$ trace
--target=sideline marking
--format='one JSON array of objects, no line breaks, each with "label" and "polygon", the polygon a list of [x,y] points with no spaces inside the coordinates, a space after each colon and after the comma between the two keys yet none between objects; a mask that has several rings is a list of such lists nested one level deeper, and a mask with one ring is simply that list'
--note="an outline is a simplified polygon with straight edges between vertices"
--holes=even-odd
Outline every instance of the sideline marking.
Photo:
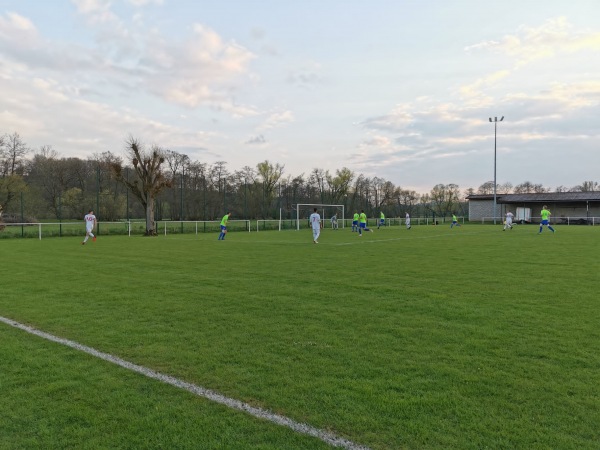
[{"label": "sideline marking", "polygon": [[101,352],[95,349],[67,339],[61,338],[7,318],[0,316],[0,321],[29,333],[50,341],[70,347],[135,372],[185,390],[196,395],[237,410],[245,412],[251,415],[291,429],[296,432],[312,436],[334,446],[352,450],[369,450],[369,448],[337,436],[331,433],[271,412],[225,396],[211,390],[152,370],[143,366],[137,365],[107,353]]}]

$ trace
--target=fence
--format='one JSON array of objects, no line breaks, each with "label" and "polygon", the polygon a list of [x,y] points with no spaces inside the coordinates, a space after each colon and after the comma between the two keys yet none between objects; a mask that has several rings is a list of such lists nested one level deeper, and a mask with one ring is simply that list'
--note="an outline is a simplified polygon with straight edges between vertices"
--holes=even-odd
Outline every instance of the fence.
[{"label": "fence", "polygon": [[[600,225],[600,217],[574,216],[572,217],[556,217],[558,218],[551,217],[550,222],[551,224],[562,225]],[[539,224],[541,221],[541,217],[531,217],[529,221],[517,220],[513,220],[513,223],[518,223]],[[481,222],[482,224],[489,223],[493,223],[494,219],[493,217],[482,217]],[[498,223],[502,225],[504,221],[504,217],[496,217],[497,224]]]},{"label": "fence", "polygon": [[[44,237],[81,236],[85,235],[85,229],[82,221],[76,222],[55,222],[33,223],[4,223],[0,225],[4,229],[0,234],[0,238],[22,237],[27,238],[36,237],[40,238]],[[156,221],[156,228],[157,234],[171,234],[216,232],[220,230],[220,221]],[[141,221],[102,222],[98,222],[96,234],[101,235],[119,235],[144,234],[146,230],[146,222]],[[228,231],[251,231],[251,225],[249,220],[229,220],[228,225]]]},{"label": "fence", "polygon": [[[36,237],[40,239],[43,237],[82,236],[86,233],[82,221],[70,222],[13,223],[0,223],[0,238],[22,237],[27,238]],[[220,221],[178,221],[165,220],[156,222],[156,232],[161,235],[210,233],[220,231]],[[252,226],[252,220],[230,220],[227,227],[229,231],[244,231],[251,232],[254,227],[256,231],[279,230],[293,230],[297,229],[296,219],[275,220],[277,219],[267,220],[256,220],[256,227]],[[97,234],[102,236],[109,235],[121,235],[144,234],[146,230],[146,224],[144,220],[130,220],[128,221],[106,222],[98,222]],[[445,223],[445,218],[411,218],[411,225],[415,226]],[[405,225],[405,218],[385,218],[385,227],[392,227]],[[338,229],[350,228],[352,224],[352,219],[338,219]],[[310,228],[308,220],[300,219],[300,228]],[[366,223],[375,226],[379,223],[379,219],[370,218]],[[323,228],[332,228],[331,220],[323,220]],[[595,224],[600,224],[600,218],[595,218]],[[458,218],[464,224],[465,218]],[[570,218],[579,220],[582,218]],[[560,218],[565,220],[569,218]]]}]

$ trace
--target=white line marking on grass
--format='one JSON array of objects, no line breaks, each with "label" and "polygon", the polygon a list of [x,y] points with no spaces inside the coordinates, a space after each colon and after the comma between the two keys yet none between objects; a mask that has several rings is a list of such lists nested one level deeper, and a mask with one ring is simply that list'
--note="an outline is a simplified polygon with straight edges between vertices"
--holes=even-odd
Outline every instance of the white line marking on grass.
[{"label": "white line marking on grass", "polygon": [[9,325],[50,341],[70,347],[135,372],[185,390],[193,394],[247,413],[255,417],[260,418],[291,429],[296,432],[312,436],[334,446],[352,450],[369,450],[368,447],[360,445],[331,433],[271,412],[260,408],[255,407],[232,398],[227,397],[209,389],[157,372],[143,366],[137,365],[117,357],[67,339],[61,338],[1,316],[0,321]]}]

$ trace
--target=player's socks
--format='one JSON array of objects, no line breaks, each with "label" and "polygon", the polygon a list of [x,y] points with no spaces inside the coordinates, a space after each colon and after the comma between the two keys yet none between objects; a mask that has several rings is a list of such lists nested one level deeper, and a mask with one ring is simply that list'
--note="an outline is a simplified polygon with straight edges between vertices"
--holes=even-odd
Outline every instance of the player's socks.
[{"label": "player's socks", "polygon": [[542,231],[542,226],[540,226],[539,231],[540,234]]},{"label": "player's socks", "polygon": [[550,226],[547,227],[554,233],[556,231]]}]

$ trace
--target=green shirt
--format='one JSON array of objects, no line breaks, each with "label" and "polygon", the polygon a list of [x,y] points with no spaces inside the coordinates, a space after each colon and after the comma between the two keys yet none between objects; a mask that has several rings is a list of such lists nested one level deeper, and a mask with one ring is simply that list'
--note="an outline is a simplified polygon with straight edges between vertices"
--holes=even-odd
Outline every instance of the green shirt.
[{"label": "green shirt", "polygon": [[355,213],[353,217],[353,221],[357,221],[358,223],[359,218],[359,214],[357,213]]},{"label": "green shirt", "polygon": [[385,216],[383,212],[380,213],[380,218],[383,219],[385,219]]},{"label": "green shirt", "polygon": [[457,218],[456,215],[453,214],[452,217],[452,221],[457,222]]},{"label": "green shirt", "polygon": [[227,225],[228,217],[229,219],[229,214],[224,215],[221,221],[221,225],[220,223],[221,226],[225,226]]},{"label": "green shirt", "polygon": [[360,223],[365,223],[367,222],[367,218],[365,213],[361,213],[359,217],[360,217]]},{"label": "green shirt", "polygon": [[541,212],[541,216],[542,220],[549,220],[549,215],[550,217],[551,213],[549,210],[545,209],[544,208]]}]

